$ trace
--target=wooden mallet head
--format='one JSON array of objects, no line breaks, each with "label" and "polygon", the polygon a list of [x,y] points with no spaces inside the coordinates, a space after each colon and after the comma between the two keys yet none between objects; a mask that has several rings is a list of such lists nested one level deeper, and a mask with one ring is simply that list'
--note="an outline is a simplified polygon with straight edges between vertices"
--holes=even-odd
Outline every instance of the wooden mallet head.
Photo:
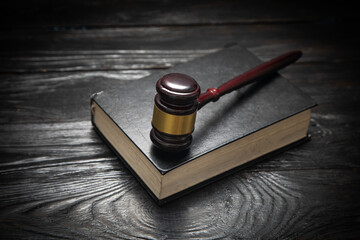
[{"label": "wooden mallet head", "polygon": [[152,129],[150,133],[150,137],[155,146],[165,151],[172,152],[178,152],[188,149],[192,141],[192,133],[194,130],[196,114],[198,110],[211,101],[217,101],[223,95],[271,74],[288,65],[296,61],[302,55],[301,51],[294,51],[282,55],[260,65],[234,78],[217,88],[210,88],[201,95],[200,86],[193,78],[187,75],[179,73],[171,73],[164,76],[157,81],[156,87],[157,93],[155,97],[155,102],[152,123]]},{"label": "wooden mallet head", "polygon": [[156,146],[167,151],[181,151],[187,149],[190,145],[192,141],[192,133],[194,129],[195,119],[198,108],[198,98],[200,94],[200,87],[196,81],[191,77],[187,75],[178,73],[172,73],[164,76],[157,81],[156,87],[157,93],[155,97],[155,103],[152,124],[153,128],[150,134],[151,139]]}]

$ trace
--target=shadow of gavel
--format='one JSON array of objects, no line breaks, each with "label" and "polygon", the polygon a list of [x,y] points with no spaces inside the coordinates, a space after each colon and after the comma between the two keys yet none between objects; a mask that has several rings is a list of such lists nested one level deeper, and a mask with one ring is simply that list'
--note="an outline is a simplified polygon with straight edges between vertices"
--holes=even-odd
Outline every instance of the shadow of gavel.
[{"label": "shadow of gavel", "polygon": [[152,129],[150,133],[150,137],[155,146],[167,152],[178,152],[183,151],[189,148],[192,142],[192,135],[194,128],[197,111],[211,101],[215,102],[222,96],[253,82],[260,80],[269,75],[281,69],[294,62],[302,56],[302,51],[293,51],[279,56],[260,65],[228,81],[217,88],[210,88],[205,92],[201,94],[200,86],[193,78],[187,75],[179,73],[171,73],[164,76],[157,81],[156,86],[157,93],[155,97],[155,102],[152,123]]}]

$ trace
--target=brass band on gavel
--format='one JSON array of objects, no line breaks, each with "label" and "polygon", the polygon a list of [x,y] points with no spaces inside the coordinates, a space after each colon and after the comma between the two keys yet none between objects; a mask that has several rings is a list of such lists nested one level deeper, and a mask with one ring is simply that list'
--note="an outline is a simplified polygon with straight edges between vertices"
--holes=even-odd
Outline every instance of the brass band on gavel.
[{"label": "brass band on gavel", "polygon": [[176,115],[167,113],[159,109],[155,103],[154,108],[152,123],[152,126],[161,132],[172,135],[183,135],[192,133],[194,131],[194,127],[196,116],[196,111],[188,115]]}]

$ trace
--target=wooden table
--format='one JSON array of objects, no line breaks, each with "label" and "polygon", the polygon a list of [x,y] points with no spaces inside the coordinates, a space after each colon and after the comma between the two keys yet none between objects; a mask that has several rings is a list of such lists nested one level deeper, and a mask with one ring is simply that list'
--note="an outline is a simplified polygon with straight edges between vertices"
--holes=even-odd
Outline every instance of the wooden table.
[{"label": "wooden table", "polygon": [[[121,3],[116,1],[41,1],[34,3],[14,1],[2,3],[0,46],[0,106],[0,223],[1,239],[211,239],[216,238],[241,239],[355,239],[360,237],[360,144],[360,84],[359,17],[356,8],[348,4],[282,1],[248,1],[241,3],[226,1],[174,2],[170,1]],[[139,79],[157,71],[215,51],[225,45],[234,42],[244,46],[264,61],[290,50],[301,49],[305,55],[296,63],[280,72],[317,101],[318,106],[313,110],[310,129],[311,141],[218,181],[161,207],[154,202],[138,182],[96,134],[90,122],[89,98],[92,93]]]}]

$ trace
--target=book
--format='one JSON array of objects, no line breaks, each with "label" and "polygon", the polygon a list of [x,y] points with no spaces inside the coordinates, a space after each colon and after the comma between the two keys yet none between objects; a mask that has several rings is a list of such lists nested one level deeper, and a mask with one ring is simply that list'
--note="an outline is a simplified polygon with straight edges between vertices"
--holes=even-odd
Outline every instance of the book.
[{"label": "book", "polygon": [[169,69],[157,72],[140,80],[118,86],[111,90],[94,94],[91,98],[91,110],[93,127],[124,163],[139,180],[154,199],[161,204],[206,184],[220,177],[293,144],[306,140],[311,114],[311,110],[316,104],[311,98],[279,74],[274,74],[261,81],[253,83],[222,97],[216,102],[210,103],[198,111],[193,136],[193,142],[189,150],[178,153],[167,153],[155,147],[151,141],[149,134],[152,128],[151,122],[153,113],[156,81],[164,75],[173,72],[182,73],[192,76],[204,90],[210,87],[216,87],[242,73],[262,63],[258,58],[244,48],[236,45],[196,59]]}]

